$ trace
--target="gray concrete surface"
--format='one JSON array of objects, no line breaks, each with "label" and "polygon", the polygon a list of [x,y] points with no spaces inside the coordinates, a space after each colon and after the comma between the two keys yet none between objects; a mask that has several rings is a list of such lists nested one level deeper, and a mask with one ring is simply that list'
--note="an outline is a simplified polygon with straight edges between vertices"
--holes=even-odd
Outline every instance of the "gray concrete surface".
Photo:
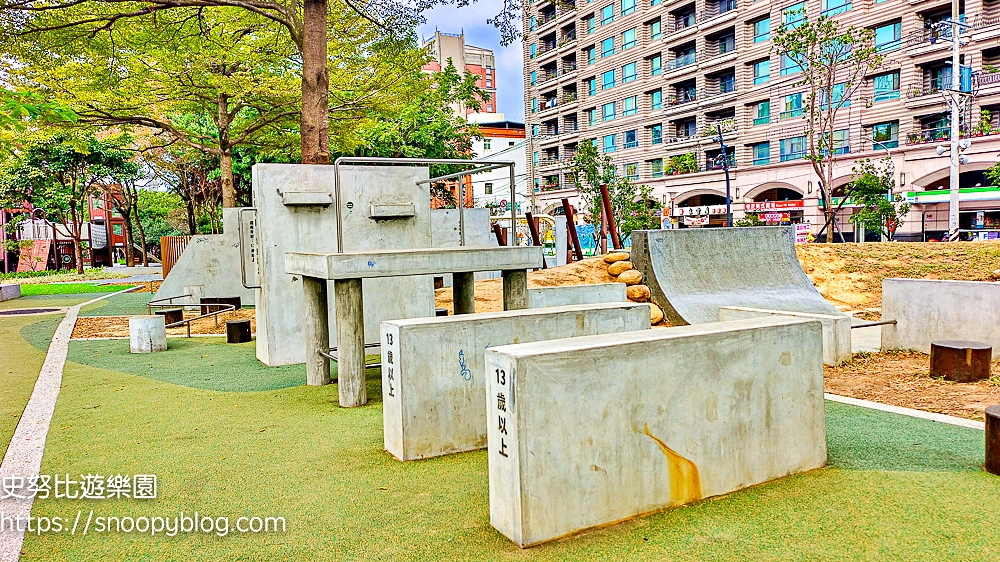
[{"label": "gray concrete surface", "polygon": [[782,311],[740,307],[721,307],[719,311],[718,320],[723,322],[748,318],[772,316],[785,316],[820,321],[823,329],[824,364],[831,365],[838,365],[852,358],[852,331],[851,327],[852,317],[845,315],[829,315]]},{"label": "gray concrete surface", "polygon": [[557,306],[623,302],[627,302],[626,285],[622,283],[604,283],[598,284],[576,285],[534,288],[528,290],[529,296],[529,308],[539,308]]},{"label": "gray concrete surface", "polygon": [[491,346],[559,338],[649,329],[650,315],[648,305],[632,303],[611,303],[568,306],[420,319],[386,321],[382,323],[382,377],[384,444],[386,449],[398,459],[405,461],[482,448],[486,446],[485,368],[484,351]]},{"label": "gray concrete surface", "polygon": [[[104,272],[119,274],[145,276],[148,275],[159,275],[162,279],[162,266],[159,264],[152,264],[148,267],[142,266],[136,266],[132,267],[116,265],[111,267],[104,268]],[[140,251],[138,257],[141,262],[141,253]],[[224,209],[224,213],[230,210]]]},{"label": "gray concrete surface", "polygon": [[194,292],[201,292],[189,299],[179,299],[174,302],[181,303],[198,303],[199,297],[232,297],[239,296],[243,305],[252,306],[256,303],[256,292],[243,286],[241,277],[240,246],[238,216],[240,208],[223,209],[224,234],[215,235],[202,235],[192,237],[179,258],[163,281],[153,298],[158,299],[168,298],[192,293],[191,287],[201,287]]},{"label": "gray concrete surface", "polygon": [[20,284],[0,284],[0,302],[15,299],[21,296]]},{"label": "gray concrete surface", "polygon": [[660,305],[668,321],[676,325],[717,322],[719,308],[726,306],[743,307],[844,316],[817,292],[798,261],[794,248],[794,232],[792,227],[753,227],[749,228],[725,228],[636,231],[632,233],[633,244],[630,258],[636,268],[642,273],[656,303]]},{"label": "gray concrete surface", "polygon": [[897,320],[896,325],[886,325],[881,327],[881,348],[886,350],[897,349],[908,349],[929,353],[932,340],[967,340],[985,343],[993,347],[992,360],[1000,359],[1000,324],[996,321],[1000,312],[1000,283],[987,282],[904,279],[889,278],[882,281],[882,320]]},{"label": "gray concrete surface", "polygon": [[165,351],[167,346],[164,315],[139,315],[129,317],[130,353],[149,353]]},{"label": "gray concrete surface", "polygon": [[[851,349],[852,353],[866,352],[877,353],[881,350],[881,326],[868,326],[870,327],[854,328],[851,329]],[[852,317],[852,326],[866,321]]]},{"label": "gray concrete surface", "polygon": [[330,280],[341,279],[399,277],[441,274],[447,272],[470,272],[496,270],[525,270],[542,266],[542,249],[538,247],[486,247],[478,248],[462,247],[458,248],[426,248],[402,250],[377,250],[340,253],[334,252],[313,252],[295,251],[286,253],[285,266],[287,273]]},{"label": "gray concrete surface", "polygon": [[770,317],[700,325],[493,347],[486,351],[490,520],[496,529],[522,547],[551,540],[577,531],[717,495],[823,466],[826,460],[821,323],[784,317]]}]

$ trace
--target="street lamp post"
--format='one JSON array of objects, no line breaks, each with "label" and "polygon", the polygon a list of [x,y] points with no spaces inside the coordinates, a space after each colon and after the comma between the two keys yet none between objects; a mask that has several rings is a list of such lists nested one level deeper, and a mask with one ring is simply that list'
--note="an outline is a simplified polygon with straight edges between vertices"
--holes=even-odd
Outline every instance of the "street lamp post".
[{"label": "street lamp post", "polygon": [[719,142],[721,150],[720,156],[725,176],[726,186],[726,226],[731,228],[732,224],[731,199],[731,184],[727,151],[727,147],[724,141],[722,128],[720,122],[716,121],[715,125],[716,131],[718,136],[714,139]]}]

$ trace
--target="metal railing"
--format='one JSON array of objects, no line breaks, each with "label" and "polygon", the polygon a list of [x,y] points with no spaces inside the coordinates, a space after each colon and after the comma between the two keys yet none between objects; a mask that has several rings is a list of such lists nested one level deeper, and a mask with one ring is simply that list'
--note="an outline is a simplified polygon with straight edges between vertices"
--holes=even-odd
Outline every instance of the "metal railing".
[{"label": "metal railing", "polygon": [[186,325],[187,331],[187,337],[191,338],[191,323],[204,318],[213,317],[215,321],[215,326],[218,327],[218,315],[227,312],[231,312],[236,310],[236,305],[216,303],[195,304],[191,303],[172,303],[173,299],[182,298],[195,298],[190,294],[183,295],[152,300],[147,303],[147,313],[152,315],[152,308],[160,309],[182,307],[188,306],[211,307],[218,307],[219,309],[215,311],[185,319],[165,325],[165,328],[171,328]]},{"label": "metal railing", "polygon": [[671,25],[668,25],[671,31],[680,31],[697,25],[698,19],[695,13],[690,13],[683,16],[675,18]]},{"label": "metal railing", "polygon": [[925,80],[917,84],[913,84],[907,89],[906,94],[907,98],[914,98],[922,96],[930,95],[939,93],[942,89],[945,79],[944,77],[941,78]]},{"label": "metal railing", "polygon": [[952,36],[951,28],[934,28],[927,29],[919,29],[908,34],[900,40],[903,47],[908,48],[921,46],[925,44],[935,44],[942,41],[950,41]]},{"label": "metal railing", "polygon": [[943,140],[950,140],[951,130],[950,132],[950,125],[941,127],[929,128],[920,129],[916,131],[910,131],[906,136],[907,140],[906,144],[913,145],[930,143]]},{"label": "metal railing", "polygon": [[696,61],[696,53],[692,52],[668,61],[665,67],[669,70],[677,69],[694,64]]},{"label": "metal railing", "polygon": [[697,101],[697,97],[696,92],[691,91],[677,94],[669,97],[666,104],[671,107],[674,107]]}]

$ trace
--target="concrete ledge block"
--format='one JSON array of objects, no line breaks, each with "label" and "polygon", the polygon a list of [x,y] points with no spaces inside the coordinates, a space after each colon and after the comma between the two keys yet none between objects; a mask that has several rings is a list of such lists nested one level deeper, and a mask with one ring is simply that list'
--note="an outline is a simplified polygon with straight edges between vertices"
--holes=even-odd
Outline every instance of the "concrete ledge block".
[{"label": "concrete ledge block", "polygon": [[724,322],[749,318],[773,316],[785,316],[806,319],[812,319],[820,321],[823,332],[824,364],[831,365],[838,365],[852,358],[851,335],[851,317],[847,315],[830,315],[794,312],[743,307],[719,307],[719,321]]},{"label": "concrete ledge block", "polygon": [[992,360],[1000,360],[1000,324],[995,320],[1000,312],[1000,283],[986,282],[906,279],[889,278],[882,281],[882,320],[896,320],[896,325],[883,325],[881,333],[881,349],[886,350],[898,349],[919,351],[929,353],[932,340],[972,340],[993,346]]},{"label": "concrete ledge block", "polygon": [[523,548],[596,526],[742,489],[759,483],[824,466],[827,457],[823,386],[822,329],[819,321],[780,317],[771,317],[495,347],[486,351],[490,519],[495,528]]},{"label": "concrete ledge block", "polygon": [[15,299],[21,296],[20,284],[0,284],[0,302]]},{"label": "concrete ledge block", "polygon": [[650,329],[650,313],[647,304],[625,303],[606,303],[586,305],[388,321],[382,323],[382,382],[385,449],[399,459],[406,461],[477,449],[485,447],[487,430],[484,351],[492,346],[523,342]]},{"label": "concrete ledge block", "polygon": [[538,308],[558,306],[592,304],[603,303],[628,302],[625,283],[603,283],[597,284],[545,287],[529,289],[529,308]]},{"label": "concrete ledge block", "polygon": [[129,317],[130,347],[130,353],[149,353],[167,350],[167,344],[165,328],[165,318],[161,315],[142,315]]}]

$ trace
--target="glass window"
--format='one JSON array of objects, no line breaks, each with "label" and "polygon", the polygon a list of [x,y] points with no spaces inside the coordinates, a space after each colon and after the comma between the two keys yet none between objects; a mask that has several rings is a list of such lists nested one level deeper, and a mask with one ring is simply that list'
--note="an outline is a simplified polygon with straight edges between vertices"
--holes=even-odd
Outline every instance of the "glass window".
[{"label": "glass window", "polygon": [[764,59],[766,60],[759,61],[753,64],[753,83],[756,85],[767,83],[770,78],[770,59]]},{"label": "glass window", "polygon": [[718,41],[719,54],[723,54],[735,50],[735,35],[726,35],[719,38]]},{"label": "glass window", "polygon": [[590,78],[585,81],[586,83],[588,94],[590,96],[596,95],[597,91],[597,82],[596,78]]},{"label": "glass window", "polygon": [[593,126],[597,124],[597,108],[591,108],[586,111],[588,119],[588,125]]},{"label": "glass window", "polygon": [[602,121],[609,121],[615,119],[616,116],[615,103],[613,102],[602,105]]},{"label": "glass window", "polygon": [[639,180],[638,167],[638,163],[628,163],[624,165],[625,171],[625,177],[630,180]]},{"label": "glass window", "polygon": [[735,10],[737,6],[736,0],[718,0],[718,10],[719,14],[726,13],[730,11]]},{"label": "glass window", "polygon": [[650,59],[650,75],[654,76],[658,75],[662,73],[662,64],[660,55],[656,55]]},{"label": "glass window", "polygon": [[659,39],[662,35],[661,22],[660,20],[656,20],[650,24],[650,39],[653,40]]},{"label": "glass window", "polygon": [[804,158],[806,153],[806,136],[800,136],[787,139],[780,140],[780,161],[782,162]]},{"label": "glass window", "polygon": [[592,46],[585,49],[585,53],[587,58],[587,64],[592,65],[596,63],[596,47]]},{"label": "glass window", "polygon": [[697,124],[695,120],[691,118],[691,120],[680,122],[678,129],[678,136],[683,137],[692,137],[696,135],[697,131]]},{"label": "glass window", "polygon": [[874,76],[873,80],[874,88],[874,103],[891,100],[899,99],[900,89],[900,72],[896,71]]},{"label": "glass window", "polygon": [[770,101],[766,100],[758,103],[755,106],[756,110],[753,122],[754,125],[761,125],[770,123]]},{"label": "glass window", "polygon": [[622,51],[632,47],[636,46],[636,39],[635,28],[624,31],[622,34]]},{"label": "glass window", "polygon": [[113,234],[119,236],[123,235],[123,225],[119,224],[113,224]]},{"label": "glass window", "polygon": [[823,0],[823,5],[821,15],[824,15],[828,17],[833,17],[848,11],[852,8],[851,0]]},{"label": "glass window", "polygon": [[658,158],[650,161],[651,173],[651,177],[656,178],[663,177],[664,173],[664,166],[662,158]]},{"label": "glass window", "polygon": [[605,135],[603,138],[603,152],[612,152],[616,151],[615,141],[616,135],[613,134],[609,135]]},{"label": "glass window", "polygon": [[805,7],[805,2],[800,2],[798,3],[787,7],[782,10],[782,21],[783,25],[790,28],[794,28],[800,25],[806,20]]},{"label": "glass window", "polygon": [[486,182],[484,186],[486,196],[487,195],[489,195],[493,193],[493,183],[490,182]]},{"label": "glass window", "polygon": [[602,41],[601,45],[602,53],[602,58],[609,57],[615,53],[614,38],[610,37]]},{"label": "glass window", "polygon": [[663,1],[661,0],[650,0],[650,7],[658,5]]},{"label": "glass window", "polygon": [[531,43],[529,47],[529,55],[532,59],[536,57],[537,52],[537,48],[535,43]]},{"label": "glass window", "polygon": [[636,11],[637,0],[622,0],[621,5],[621,15],[626,16],[631,14]]},{"label": "glass window", "polygon": [[784,110],[780,113],[779,118],[784,119],[797,117],[801,117],[803,113],[802,106],[802,93],[796,93],[784,96],[783,103]]},{"label": "glass window", "polygon": [[530,76],[530,84],[533,86],[537,84],[537,72],[535,71],[531,71]]},{"label": "glass window", "polygon": [[898,148],[898,122],[893,122],[881,123],[873,126],[873,150],[880,150],[884,148]]},{"label": "glass window", "polygon": [[[839,107],[850,107],[850,99],[844,99],[845,83],[841,83],[839,84],[835,84],[832,90],[832,94],[829,98],[829,102]],[[828,97],[825,88],[818,89],[819,107],[825,110],[827,106]]]},{"label": "glass window", "polygon": [[615,70],[613,69],[602,74],[602,90],[606,90],[610,89],[616,85]]},{"label": "glass window", "polygon": [[532,98],[531,105],[531,109],[532,113],[534,113],[538,111],[538,102],[537,98]]},{"label": "glass window", "polygon": [[622,67],[622,83],[624,84],[628,82],[636,80],[637,76],[637,63],[633,62],[627,64]]},{"label": "glass window", "polygon": [[658,110],[662,109],[662,90],[656,90],[652,92],[651,91],[650,96],[651,110]]},{"label": "glass window", "polygon": [[638,147],[638,143],[637,130],[629,130],[624,132],[624,141],[623,148],[633,148]]},{"label": "glass window", "polygon": [[622,115],[625,116],[635,115],[637,113],[638,101],[638,96],[632,96],[624,99],[623,111]]},{"label": "glass window", "polygon": [[536,150],[534,153],[533,151],[533,164],[534,166],[538,166],[539,162],[539,154]]},{"label": "glass window", "polygon": [[719,93],[727,93],[735,91],[735,74],[728,74],[719,77]]},{"label": "glass window", "polygon": [[536,136],[535,137],[539,136],[540,129],[540,125],[534,124],[536,125],[532,125],[532,136]]},{"label": "glass window", "polygon": [[651,135],[651,145],[662,144],[662,124],[658,124],[650,127]]},{"label": "glass window", "polygon": [[900,49],[901,45],[901,23],[898,22],[881,26],[875,28],[875,46],[877,51],[882,52],[894,51]]},{"label": "glass window", "polygon": [[587,34],[594,34],[596,25],[596,20],[594,15],[590,15],[585,18],[585,22]]},{"label": "glass window", "polygon": [[534,30],[536,26],[536,21],[534,16],[529,17],[529,30]]},{"label": "glass window", "polygon": [[786,54],[781,54],[781,60],[780,75],[785,76],[799,72],[803,69],[801,64],[797,61],[793,59]]},{"label": "glass window", "polygon": [[770,146],[769,142],[763,142],[752,145],[753,149],[753,165],[765,165],[770,164]]},{"label": "glass window", "polygon": [[610,4],[601,9],[601,25],[606,25],[614,21],[613,8],[613,4]]},{"label": "glass window", "polygon": [[757,43],[765,41],[770,38],[770,18],[763,18],[765,19],[758,20],[753,23],[753,42]]}]

